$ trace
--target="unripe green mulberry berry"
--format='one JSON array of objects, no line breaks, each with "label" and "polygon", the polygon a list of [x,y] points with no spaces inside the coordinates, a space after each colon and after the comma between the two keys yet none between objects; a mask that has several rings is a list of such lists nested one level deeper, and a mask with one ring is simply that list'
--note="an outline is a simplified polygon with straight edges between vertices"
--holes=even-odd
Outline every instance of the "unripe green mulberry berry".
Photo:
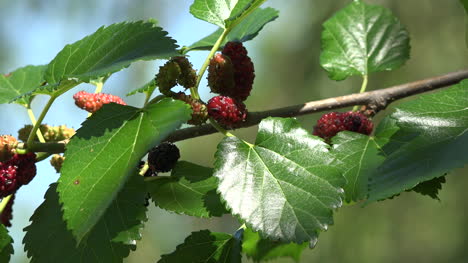
[{"label": "unripe green mulberry berry", "polygon": [[[31,133],[33,126],[31,125],[25,125],[24,127],[19,130],[18,131],[18,139],[24,142],[26,142],[30,133]],[[48,133],[46,132],[52,127],[46,124],[41,124],[39,128],[42,134]],[[35,137],[35,140],[38,141],[38,139],[39,138]]]},{"label": "unripe green mulberry berry", "polygon": [[161,93],[167,96],[171,96],[172,94],[171,89],[175,86],[177,85],[177,80],[181,73],[181,69],[178,63],[174,61],[170,60],[160,67],[159,70],[158,74],[156,76],[156,82],[158,86]]},{"label": "unripe green mulberry berry", "polygon": [[46,141],[59,141],[71,138],[75,133],[75,131],[73,128],[69,128],[65,125],[62,125],[58,126],[52,126],[54,127],[49,126],[49,128],[45,133],[44,131],[43,135]]},{"label": "unripe green mulberry berry", "polygon": [[158,86],[161,93],[169,97],[173,95],[172,88],[178,84],[182,86],[187,89],[194,87],[196,85],[197,77],[196,72],[193,68],[191,64],[186,57],[180,56],[178,57],[174,57],[159,68],[159,72],[156,76],[156,82]]},{"label": "unripe green mulberry berry", "polygon": [[50,164],[54,167],[57,173],[60,173],[61,168],[65,159],[65,157],[61,155],[57,154],[54,154],[50,160]]},{"label": "unripe green mulberry berry", "polygon": [[178,63],[179,66],[181,70],[181,74],[179,76],[178,80],[178,84],[182,86],[187,89],[189,89],[195,86],[197,81],[197,76],[196,72],[193,68],[193,66],[186,57],[180,56],[178,57],[174,57],[172,60]]},{"label": "unripe green mulberry berry", "polygon": [[18,142],[13,136],[7,135],[3,135],[1,136],[0,137],[0,162],[2,162],[9,159],[14,155],[16,146],[17,146]]}]

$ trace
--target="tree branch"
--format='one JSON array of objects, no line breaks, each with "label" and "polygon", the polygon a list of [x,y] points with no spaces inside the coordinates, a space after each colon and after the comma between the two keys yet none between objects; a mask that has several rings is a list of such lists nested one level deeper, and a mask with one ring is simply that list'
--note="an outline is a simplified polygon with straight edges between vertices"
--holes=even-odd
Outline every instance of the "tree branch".
[{"label": "tree branch", "polygon": [[[357,105],[365,105],[370,109],[375,112],[385,109],[389,104],[399,99],[445,87],[458,83],[464,79],[468,79],[468,69],[435,77],[404,84],[383,89],[373,91],[342,96],[309,102],[302,104],[258,112],[250,112],[246,121],[236,128],[243,128],[257,125],[263,119],[267,117],[294,117],[323,111],[327,111]],[[200,126],[181,129],[174,132],[165,139],[168,141],[174,142],[216,133],[217,131],[211,124],[205,124]],[[57,153],[64,152],[65,148],[67,142],[49,143],[33,143],[29,149],[36,152],[44,152]]]},{"label": "tree branch", "polygon": [[[373,110],[378,111],[386,108],[391,102],[414,95],[449,86],[457,83],[464,79],[468,79],[468,70],[464,70],[413,82],[378,90],[362,93],[358,93],[321,100],[309,102],[302,104],[264,111],[258,112],[253,112],[249,113],[246,122],[242,123],[238,128],[243,128],[257,125],[263,119],[269,117],[294,117],[323,111],[327,111],[357,105],[367,105]],[[166,140],[174,142],[196,137],[207,135],[217,132],[211,125],[207,124],[200,126],[187,128],[175,131]]]}]

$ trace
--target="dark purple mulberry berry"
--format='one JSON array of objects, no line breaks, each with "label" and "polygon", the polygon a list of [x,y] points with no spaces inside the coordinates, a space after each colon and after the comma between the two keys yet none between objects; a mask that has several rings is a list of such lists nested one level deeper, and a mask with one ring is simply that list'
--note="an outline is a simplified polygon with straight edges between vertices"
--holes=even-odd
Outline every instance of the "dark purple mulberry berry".
[{"label": "dark purple mulberry berry", "polygon": [[314,128],[313,134],[322,138],[328,141],[340,131],[349,131],[356,132],[367,135],[370,135],[373,129],[373,124],[367,117],[360,113],[351,111],[349,112],[340,113],[338,112],[333,112],[325,114],[317,121],[317,124]]},{"label": "dark purple mulberry berry", "polygon": [[168,142],[164,142],[150,150],[148,156],[148,163],[152,171],[157,172],[169,172],[175,165],[180,157],[180,152],[176,145],[172,143]]}]

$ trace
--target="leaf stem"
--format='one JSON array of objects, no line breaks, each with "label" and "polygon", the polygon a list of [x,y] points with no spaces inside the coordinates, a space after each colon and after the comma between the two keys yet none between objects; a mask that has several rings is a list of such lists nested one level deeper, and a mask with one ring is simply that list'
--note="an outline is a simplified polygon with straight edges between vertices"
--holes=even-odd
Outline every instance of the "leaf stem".
[{"label": "leaf stem", "polygon": [[6,196],[8,197],[3,198],[0,204],[0,214],[2,213],[8,203],[12,196],[12,194],[10,195]]},{"label": "leaf stem", "polygon": [[233,137],[236,135],[233,135],[233,134],[229,132],[218,124],[213,118],[209,118],[209,121],[212,126],[218,131],[224,135],[228,137]]},{"label": "leaf stem", "polygon": [[[364,93],[366,90],[368,83],[368,75],[364,75],[363,78],[363,80],[361,88],[359,93]],[[359,105],[355,105],[353,108],[353,111],[357,111],[359,109]]]},{"label": "leaf stem", "polygon": [[[31,107],[29,103],[27,106],[27,112],[33,126],[35,126],[37,122],[36,118],[35,117]],[[40,129],[37,129],[37,130],[36,134],[38,138],[41,143],[45,143],[45,138],[44,138]]]},{"label": "leaf stem", "polygon": [[27,145],[33,143],[35,136],[41,124],[50,108],[53,103],[57,97],[53,95],[49,98],[49,99],[47,103],[43,109],[36,123],[33,127],[33,128],[27,140]]},{"label": "leaf stem", "polygon": [[144,166],[140,169],[139,175],[141,176],[145,176],[143,175],[148,171],[149,167],[148,162],[145,162]]}]

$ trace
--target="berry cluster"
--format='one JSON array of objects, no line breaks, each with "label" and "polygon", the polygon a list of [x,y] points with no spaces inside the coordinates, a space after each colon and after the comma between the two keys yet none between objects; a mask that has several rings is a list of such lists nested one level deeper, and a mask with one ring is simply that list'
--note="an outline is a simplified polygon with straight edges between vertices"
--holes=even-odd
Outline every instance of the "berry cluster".
[{"label": "berry cluster", "polygon": [[13,155],[15,151],[16,145],[17,147],[18,141],[13,136],[7,135],[4,135],[0,136],[0,162],[3,161],[10,159]]},{"label": "berry cluster", "polygon": [[171,97],[174,93],[170,90],[178,84],[182,86],[187,89],[194,87],[196,85],[197,77],[196,72],[193,68],[192,65],[186,57],[180,56],[178,57],[174,57],[159,68],[159,71],[155,79],[161,93],[167,96]]},{"label": "berry cluster", "polygon": [[210,99],[207,104],[208,108],[208,114],[219,123],[224,126],[230,128],[234,127],[245,120],[247,115],[247,111],[244,103],[236,100],[230,97],[224,96],[217,96]]},{"label": "berry cluster", "polygon": [[175,165],[180,157],[180,152],[176,145],[172,143],[168,142],[164,142],[159,145],[151,149],[148,154],[148,163],[150,168],[154,173],[165,172],[169,172]]},{"label": "berry cluster", "polygon": [[221,54],[216,54],[210,61],[208,72],[208,83],[212,92],[222,95],[213,98],[207,103],[209,115],[222,125],[231,128],[244,121],[247,115],[247,111],[244,102],[250,94],[255,76],[254,71],[254,66],[250,58],[247,54],[247,51],[241,42],[228,42],[224,47]]},{"label": "berry cluster", "polygon": [[34,177],[36,174],[36,155],[33,153],[29,153],[22,155],[16,154],[10,159],[4,162],[0,162],[0,199],[14,193],[23,185],[27,185]]},{"label": "berry cluster", "polygon": [[[65,125],[56,126],[52,126],[45,124],[41,124],[39,129],[43,135],[45,140],[48,142],[51,141],[59,141],[67,139],[69,139],[75,134],[75,130],[73,128],[69,128]],[[33,126],[31,125],[26,125],[18,131],[18,139],[22,140],[23,141],[27,141],[27,139],[33,128]],[[38,140],[37,137],[34,139]]]},{"label": "berry cluster", "polygon": [[61,168],[65,159],[65,157],[59,154],[55,154],[51,156],[50,163],[53,168],[54,167],[57,173],[60,173]]},{"label": "berry cluster", "polygon": [[333,112],[325,114],[317,121],[317,124],[314,128],[313,134],[322,138],[329,142],[331,138],[341,131],[349,131],[356,132],[367,135],[370,135],[373,129],[373,123],[364,115],[358,112],[354,112],[350,111],[351,112],[338,113],[340,112]]},{"label": "berry cluster", "polygon": [[200,125],[206,122],[206,121],[208,117],[208,113],[207,108],[205,104],[199,100],[194,99],[189,95],[184,94],[186,93],[181,92],[174,94],[174,98],[183,101],[191,106],[192,110],[192,118],[186,123],[194,125]]},{"label": "berry cluster", "polygon": [[89,93],[84,91],[80,91],[73,96],[75,103],[78,107],[87,111],[93,113],[100,109],[104,104],[115,103],[123,105],[127,104],[119,97],[111,94],[99,93]]},{"label": "berry cluster", "polygon": [[235,85],[233,89],[224,91],[226,92],[219,94],[229,96],[238,100],[245,101],[250,94],[255,76],[254,71],[254,66],[250,58],[247,54],[247,51],[241,42],[228,42],[223,49],[222,52],[223,55],[229,57],[232,63],[234,71],[234,81]]}]

